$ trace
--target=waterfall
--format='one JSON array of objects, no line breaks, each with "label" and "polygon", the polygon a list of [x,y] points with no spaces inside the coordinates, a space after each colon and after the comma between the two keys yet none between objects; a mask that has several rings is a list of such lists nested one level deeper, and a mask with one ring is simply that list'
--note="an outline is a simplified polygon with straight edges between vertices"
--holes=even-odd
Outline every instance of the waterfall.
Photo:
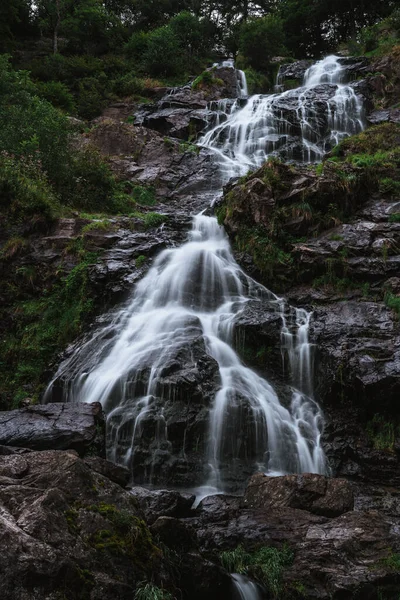
[{"label": "waterfall", "polygon": [[[182,472],[197,486],[204,485],[210,491],[227,491],[240,488],[249,474],[260,471],[273,475],[308,472],[327,473],[327,467],[322,446],[323,416],[313,397],[313,348],[308,339],[311,314],[302,309],[296,309],[246,275],[234,260],[226,234],[214,218],[201,213],[193,218],[192,229],[184,246],[162,251],[146,275],[133,290],[130,301],[113,315],[89,337],[82,347],[61,365],[45,395],[45,402],[55,398],[67,401],[101,402],[107,416],[107,458],[130,467],[134,479],[140,483],[176,482]],[[270,153],[284,147],[296,127],[304,160],[316,160],[332,142],[363,128],[362,107],[352,88],[345,83],[345,71],[337,57],[328,57],[307,70],[302,88],[290,92],[212,103],[217,118],[199,143],[213,150],[221,166],[221,181],[260,165]],[[260,303],[264,310],[280,316],[282,365],[287,386],[279,389],[245,364],[235,349],[234,339],[235,323],[250,302]],[[212,378],[204,384],[212,392],[208,401],[196,392],[197,374],[207,367]],[[246,583],[236,578],[236,586],[241,598],[256,598]],[[317,125],[315,100],[318,96],[319,110],[323,107],[325,126],[321,134]],[[292,122],[279,108],[283,100],[292,106]],[[238,72],[240,97],[246,95],[245,74]],[[190,362],[190,369],[182,374],[181,365]],[[176,404],[182,414],[182,420],[176,418]],[[192,404],[200,414],[192,416]]]},{"label": "waterfall", "polygon": [[235,600],[261,600],[261,595],[260,590],[257,584],[253,582],[246,577],[238,574],[233,574],[232,578],[234,585],[235,594],[234,596]]},{"label": "waterfall", "polygon": [[310,162],[320,161],[326,152],[346,137],[360,132],[364,129],[363,104],[351,86],[346,84],[346,68],[340,62],[340,57],[330,56],[310,67],[306,72],[302,87],[269,95],[253,95],[243,107],[239,102],[203,136],[199,144],[212,150],[217,156],[225,179],[245,175],[249,170],[259,167],[273,154],[287,160]]}]

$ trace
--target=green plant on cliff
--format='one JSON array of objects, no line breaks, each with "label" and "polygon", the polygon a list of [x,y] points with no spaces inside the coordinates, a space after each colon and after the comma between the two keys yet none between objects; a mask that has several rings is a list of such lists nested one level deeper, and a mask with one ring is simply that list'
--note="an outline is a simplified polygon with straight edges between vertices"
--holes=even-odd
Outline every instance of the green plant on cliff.
[{"label": "green plant on cliff", "polygon": [[388,420],[384,415],[377,414],[366,424],[366,432],[375,449],[388,452],[394,452],[395,440],[400,433],[400,427],[395,424],[392,420]]},{"label": "green plant on cliff", "polygon": [[396,295],[391,292],[386,292],[384,299],[386,305],[390,308],[395,311],[396,314],[400,316],[400,296]]},{"label": "green plant on cliff", "polygon": [[279,550],[273,547],[262,547],[254,551],[247,551],[241,545],[233,550],[221,553],[220,557],[222,565],[228,572],[243,574],[257,581],[266,588],[273,598],[279,598],[283,590],[282,581],[284,570],[292,564],[294,558],[293,553],[286,545]]},{"label": "green plant on cliff", "polygon": [[162,589],[151,583],[141,582],[143,583],[139,583],[134,595],[134,600],[173,600],[174,597],[168,592]]},{"label": "green plant on cliff", "polygon": [[64,347],[70,341],[77,337],[93,311],[94,304],[89,277],[90,266],[96,261],[96,254],[86,253],[68,275],[63,275],[52,285],[48,286],[40,297],[22,301],[15,304],[13,318],[13,326],[5,336],[0,349],[0,372],[1,376],[0,395],[6,397],[12,389],[15,403],[27,395],[27,388],[30,395],[38,397],[42,389],[42,374],[47,366]]}]

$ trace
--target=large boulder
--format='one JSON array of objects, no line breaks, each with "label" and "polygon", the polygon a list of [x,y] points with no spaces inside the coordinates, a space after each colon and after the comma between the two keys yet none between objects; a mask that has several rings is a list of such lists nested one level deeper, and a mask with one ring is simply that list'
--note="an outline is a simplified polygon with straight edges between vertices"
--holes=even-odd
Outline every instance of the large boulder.
[{"label": "large boulder", "polygon": [[[211,600],[229,600],[230,578],[219,566],[204,559],[199,553],[183,554],[176,537],[184,525],[174,520],[175,528],[168,529],[161,519],[152,536],[134,494],[130,493],[101,473],[110,468],[81,460],[75,451],[52,451],[0,456],[0,544],[5,551],[0,554],[1,600],[57,600],[63,598],[70,600],[107,600],[111,597],[117,600],[132,600],[139,585],[149,582],[186,600],[202,600],[205,596]],[[185,533],[188,549],[192,549],[195,540]]]},{"label": "large boulder", "polygon": [[4,412],[0,412],[0,445],[27,448],[34,450],[43,450],[54,449],[61,450],[72,449],[84,454],[92,448],[104,452],[104,430],[105,424],[101,404],[97,403],[90,404],[78,403],[55,403],[44,405],[35,405],[22,409]]},{"label": "large boulder", "polygon": [[335,517],[354,509],[354,499],[351,485],[346,479],[332,479],[315,474],[292,475],[281,477],[269,477],[262,474],[256,474],[251,479],[248,485],[244,499],[244,506],[251,508],[259,508],[266,510],[276,507],[289,507],[301,509],[314,513],[330,517]]}]

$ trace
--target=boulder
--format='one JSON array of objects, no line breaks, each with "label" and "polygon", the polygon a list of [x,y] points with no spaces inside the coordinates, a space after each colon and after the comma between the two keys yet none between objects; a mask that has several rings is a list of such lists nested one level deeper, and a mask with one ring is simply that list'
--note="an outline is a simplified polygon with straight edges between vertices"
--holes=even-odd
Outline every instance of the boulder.
[{"label": "boulder", "polygon": [[186,518],[192,515],[192,507],[195,500],[195,496],[189,493],[175,491],[173,490],[151,490],[137,486],[131,488],[130,492],[136,500],[144,513],[147,521],[151,524],[155,522],[160,517]]},{"label": "boulder", "polygon": [[319,475],[313,474],[291,475],[280,477],[269,477],[262,474],[256,474],[249,481],[244,498],[244,507],[262,509],[267,511],[272,508],[283,507],[290,507],[305,510],[314,514],[330,517],[336,517],[353,509],[354,503],[354,498],[351,485],[346,479],[332,479]]},{"label": "boulder", "polygon": [[218,565],[212,563],[195,550],[195,537],[190,527],[182,521],[168,517],[161,517],[151,533],[145,521],[145,517],[133,495],[101,473],[109,472],[110,465],[81,460],[75,451],[56,451],[52,450],[18,455],[0,456],[0,544],[8,550],[0,554],[1,600],[56,600],[63,598],[78,600],[89,598],[97,600],[132,600],[139,585],[148,582],[185,600],[201,600],[205,597],[215,600],[229,600],[230,578]]},{"label": "boulder", "polygon": [[4,412],[0,412],[0,445],[40,450],[55,449],[59,450],[74,449],[83,455],[91,448],[104,449],[104,419],[100,403],[87,404],[81,403],[74,404],[70,403],[55,403],[44,405],[34,405],[27,408]]}]

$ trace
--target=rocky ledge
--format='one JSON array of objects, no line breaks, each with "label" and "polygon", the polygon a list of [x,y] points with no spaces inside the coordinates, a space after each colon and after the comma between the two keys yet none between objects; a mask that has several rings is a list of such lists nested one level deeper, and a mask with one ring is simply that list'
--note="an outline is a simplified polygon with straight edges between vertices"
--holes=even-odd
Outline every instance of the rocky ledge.
[{"label": "rocky ledge", "polygon": [[[397,598],[400,573],[399,498],[393,490],[381,489],[366,499],[349,481],[310,475],[270,478],[258,473],[251,479],[244,498],[220,495],[205,498],[196,509],[192,508],[193,495],[161,490],[156,492],[135,487],[127,491],[121,467],[117,474],[112,465],[100,458],[81,459],[74,450],[58,450],[0,455],[0,541],[7,550],[0,557],[2,600],[60,600],[105,600],[111,597],[121,600],[131,600],[137,590],[147,585],[186,600],[231,600],[234,596],[234,586],[229,571],[235,568],[235,555],[244,556],[243,571],[252,576],[252,563],[261,551],[274,557],[274,576],[258,577],[263,598],[355,598],[378,598],[380,592],[386,598]],[[384,507],[379,513],[375,509],[377,496]]]}]

